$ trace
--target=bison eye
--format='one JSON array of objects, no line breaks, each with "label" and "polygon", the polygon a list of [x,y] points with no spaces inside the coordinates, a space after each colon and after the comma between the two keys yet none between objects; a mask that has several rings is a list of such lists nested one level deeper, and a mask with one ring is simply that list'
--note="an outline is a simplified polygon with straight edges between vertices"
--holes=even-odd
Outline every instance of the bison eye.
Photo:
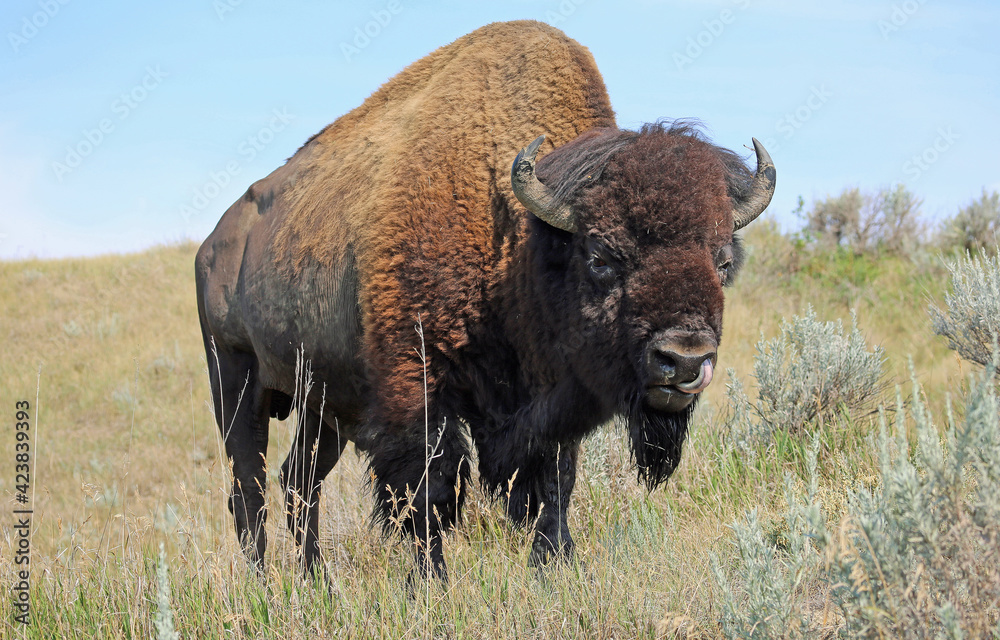
[{"label": "bison eye", "polygon": [[731,260],[721,264],[718,268],[720,278],[723,284],[725,284],[728,278],[728,274],[729,268],[733,265]]},{"label": "bison eye", "polygon": [[616,276],[614,268],[608,262],[604,257],[593,253],[588,260],[588,266],[592,277],[599,285],[606,286],[610,285],[614,280]]},{"label": "bison eye", "polygon": [[717,268],[722,285],[727,283],[729,271],[733,265],[734,255],[731,245],[727,245],[720,250],[717,262]]},{"label": "bison eye", "polygon": [[593,281],[601,287],[606,288],[614,284],[617,276],[615,265],[618,263],[604,244],[593,238],[587,238],[584,248],[587,269]]},{"label": "bison eye", "polygon": [[604,258],[599,255],[591,255],[589,262],[589,267],[594,274],[598,276],[605,276],[613,274],[613,268]]}]

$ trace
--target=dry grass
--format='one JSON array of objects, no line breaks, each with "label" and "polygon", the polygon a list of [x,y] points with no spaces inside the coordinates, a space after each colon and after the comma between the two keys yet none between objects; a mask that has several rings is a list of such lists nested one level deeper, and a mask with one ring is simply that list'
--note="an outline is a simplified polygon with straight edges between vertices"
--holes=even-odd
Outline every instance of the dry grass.
[{"label": "dry grass", "polygon": [[[13,415],[14,401],[38,397],[32,571],[33,624],[26,630],[12,622],[9,601],[0,602],[0,636],[150,638],[156,607],[156,557],[164,542],[171,581],[175,627],[182,637],[547,637],[711,637],[718,633],[716,591],[710,576],[710,551],[727,561],[736,554],[728,524],[755,506],[765,519],[781,508],[784,471],[803,475],[801,444],[786,441],[773,456],[739,461],[720,443],[725,385],[710,387],[679,471],[666,488],[649,495],[637,484],[619,435],[608,432],[589,440],[571,510],[578,560],[540,574],[527,568],[528,534],[507,528],[500,510],[472,491],[462,527],[445,541],[452,581],[445,592],[435,585],[426,597],[408,598],[401,586],[410,567],[409,553],[394,541],[382,539],[367,526],[371,500],[364,486],[364,462],[348,450],[324,486],[321,538],[333,579],[330,594],[298,580],[293,546],[276,501],[277,470],[291,442],[293,422],[271,425],[268,577],[262,581],[247,574],[224,502],[229,482],[213,418],[196,311],[193,276],[193,244],[158,248],[141,254],[85,259],[0,263],[1,410]],[[830,269],[851,272],[843,283],[821,266],[791,255],[787,240],[761,227],[749,240],[756,252],[728,299],[726,333],[719,364],[749,377],[757,339],[776,335],[779,321],[812,304],[821,320],[848,319],[852,307],[870,342],[885,346],[891,372],[906,380],[906,358],[911,356],[934,409],[943,406],[945,383],[959,375],[960,364],[932,334],[924,311],[928,296],[940,301],[945,279],[934,264],[914,270],[902,262],[862,266],[874,275],[867,280],[839,262]],[[866,477],[877,464],[865,450],[866,425],[847,425],[829,435],[821,485],[832,505],[843,498],[843,487]],[[10,528],[0,542],[0,583],[13,584]],[[13,494],[11,473],[0,473],[0,494]],[[13,460],[13,436],[0,446],[5,460]]]}]

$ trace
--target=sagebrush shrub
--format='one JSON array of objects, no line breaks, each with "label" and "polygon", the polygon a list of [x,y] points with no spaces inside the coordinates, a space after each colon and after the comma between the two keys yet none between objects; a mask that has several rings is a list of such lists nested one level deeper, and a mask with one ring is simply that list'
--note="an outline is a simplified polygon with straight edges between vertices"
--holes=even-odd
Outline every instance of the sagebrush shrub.
[{"label": "sagebrush shrub", "polygon": [[[920,208],[922,201],[902,185],[898,185],[871,193],[862,193],[858,187],[845,189],[841,194],[813,202],[809,211],[800,214],[805,218],[804,234],[807,238],[828,246],[844,247],[858,253],[870,253],[885,252],[899,254],[908,254],[918,245],[924,233],[924,224],[921,220]],[[800,213],[805,204],[800,201]]]},{"label": "sagebrush shrub", "polygon": [[869,412],[879,399],[884,387],[884,355],[881,347],[869,348],[852,314],[852,328],[846,335],[840,321],[820,322],[811,307],[807,307],[805,314],[782,323],[779,335],[771,340],[756,343],[757,354],[754,359],[754,375],[758,384],[758,399],[754,404],[750,402],[738,381],[731,382],[727,390],[733,413],[730,427],[736,439],[748,442],[761,441],[777,430],[800,434],[811,424],[828,419],[839,412],[855,418]]},{"label": "sagebrush shrub", "polygon": [[[882,411],[879,434],[873,443],[880,456],[879,484],[874,490],[861,486],[849,493],[846,516],[831,526],[825,519],[816,496],[816,440],[810,453],[811,482],[804,501],[788,490],[788,544],[780,550],[761,533],[752,516],[746,524],[733,525],[740,551],[735,569],[715,572],[722,597],[721,629],[728,638],[777,638],[814,636],[814,631],[829,626],[831,606],[839,611],[837,623],[842,638],[1000,638],[1000,411],[992,378],[996,366],[990,363],[985,372],[972,380],[960,420],[949,410],[943,436],[929,415],[916,382],[909,413],[898,398],[893,433]],[[823,603],[814,602],[816,593],[822,594]]]},{"label": "sagebrush shrub", "polygon": [[[814,637],[818,627],[830,625],[813,618],[810,590],[816,583],[815,577],[821,560],[807,534],[811,523],[802,521],[803,509],[790,509],[786,515],[787,533],[780,548],[764,531],[756,510],[749,512],[743,521],[731,524],[738,551],[735,569],[724,570],[717,556],[711,556],[714,578],[721,592],[721,615],[718,622],[726,638],[758,639],[778,638],[791,639]],[[790,504],[794,504],[791,479],[786,477],[786,491]],[[816,464],[814,455],[810,464]],[[815,483],[811,491],[815,493]]]},{"label": "sagebrush shrub", "polygon": [[945,295],[945,311],[932,305],[929,310],[935,333],[947,338],[949,347],[965,359],[985,366],[992,361],[992,356],[1000,329],[1000,257],[976,258],[967,257],[945,263],[951,275],[951,292]]},{"label": "sagebrush shrub", "polygon": [[[858,187],[845,189],[841,194],[813,202],[811,209],[804,214],[806,223],[804,230],[807,236],[825,244],[837,246],[851,243],[851,239],[856,233],[860,219],[860,213],[864,203],[864,197]],[[800,201],[800,209],[804,206]]]},{"label": "sagebrush shrub", "polygon": [[1000,224],[1000,194],[996,191],[989,193],[984,189],[980,198],[959,210],[955,216],[944,220],[941,227],[938,240],[943,249],[958,249],[963,253],[977,254],[981,253],[996,254]]},{"label": "sagebrush shrub", "polygon": [[832,587],[831,595],[844,614],[850,637],[951,637],[998,637],[1000,617],[1000,423],[991,366],[973,384],[965,402],[964,419],[958,420],[949,414],[943,440],[921,401],[916,383],[910,424],[918,442],[911,453],[901,401],[898,405],[895,437],[889,438],[884,417],[878,444],[881,460],[881,489],[874,491],[861,490],[852,495],[849,517],[840,523],[839,531],[820,531],[828,562],[825,579]]}]

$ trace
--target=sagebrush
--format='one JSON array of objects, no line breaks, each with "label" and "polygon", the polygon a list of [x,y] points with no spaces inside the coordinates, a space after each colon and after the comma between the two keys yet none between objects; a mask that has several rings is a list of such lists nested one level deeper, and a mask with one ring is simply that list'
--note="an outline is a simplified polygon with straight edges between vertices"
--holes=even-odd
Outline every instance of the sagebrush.
[{"label": "sagebrush", "polygon": [[949,347],[966,359],[984,366],[992,361],[1000,329],[1000,258],[994,256],[977,258],[969,257],[946,262],[951,278],[951,291],[945,294],[945,310],[933,305],[928,309],[935,333],[947,338]]},{"label": "sagebrush", "polygon": [[748,444],[767,440],[778,430],[797,434],[840,413],[856,419],[871,411],[879,399],[884,387],[884,351],[879,345],[870,349],[853,316],[851,329],[846,335],[841,321],[821,322],[810,306],[803,315],[781,322],[779,335],[770,340],[761,340],[756,344],[757,355],[754,359],[754,374],[758,388],[758,399],[752,403],[732,371],[727,393],[733,413],[730,422],[731,432],[735,440]]},{"label": "sagebrush", "polygon": [[893,426],[884,411],[880,415],[880,431],[872,444],[880,458],[879,482],[873,487],[857,486],[848,491],[848,511],[840,520],[829,524],[816,492],[816,447],[812,448],[809,490],[803,494],[790,490],[795,485],[790,476],[786,534],[783,545],[765,536],[753,513],[745,523],[733,524],[738,550],[735,569],[715,572],[723,598],[722,631],[730,638],[812,637],[835,626],[842,638],[1000,638],[1000,421],[993,377],[993,363],[969,385],[960,419],[949,409],[943,435],[929,414],[916,381],[909,411],[898,397]]},{"label": "sagebrush", "polygon": [[814,201],[809,210],[804,212],[804,202],[800,201],[798,212],[804,219],[803,233],[806,238],[823,246],[844,247],[858,253],[880,253],[909,254],[922,242],[925,226],[921,218],[921,200],[903,185],[898,184],[892,187],[883,188],[871,193],[863,193],[858,187],[848,188],[838,195]]},{"label": "sagebrush", "polygon": [[939,244],[943,250],[958,250],[965,254],[997,254],[998,231],[1000,231],[1000,192],[995,191],[991,193],[984,189],[979,199],[974,199],[953,216],[944,220],[939,231]]}]

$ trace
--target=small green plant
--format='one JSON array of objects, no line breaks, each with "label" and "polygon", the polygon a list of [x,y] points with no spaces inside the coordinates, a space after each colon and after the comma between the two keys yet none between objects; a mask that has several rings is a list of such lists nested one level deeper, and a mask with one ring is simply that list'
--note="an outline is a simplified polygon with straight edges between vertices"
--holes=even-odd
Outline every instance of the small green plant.
[{"label": "small green plant", "polygon": [[965,359],[985,366],[992,361],[992,356],[1000,329],[1000,260],[997,256],[975,258],[967,257],[945,263],[951,275],[952,292],[945,294],[945,311],[933,305],[929,310],[935,333],[947,338],[949,347]]},{"label": "small green plant", "polygon": [[733,413],[730,426],[735,439],[746,444],[769,439],[778,430],[799,435],[811,425],[833,417],[839,412],[855,418],[870,412],[879,399],[884,387],[884,356],[881,347],[869,348],[852,314],[852,328],[846,336],[841,322],[820,322],[811,307],[807,307],[805,314],[782,323],[779,335],[770,341],[758,341],[754,361],[754,375],[758,384],[758,400],[752,404],[741,385],[730,372],[732,381],[727,390]]}]

